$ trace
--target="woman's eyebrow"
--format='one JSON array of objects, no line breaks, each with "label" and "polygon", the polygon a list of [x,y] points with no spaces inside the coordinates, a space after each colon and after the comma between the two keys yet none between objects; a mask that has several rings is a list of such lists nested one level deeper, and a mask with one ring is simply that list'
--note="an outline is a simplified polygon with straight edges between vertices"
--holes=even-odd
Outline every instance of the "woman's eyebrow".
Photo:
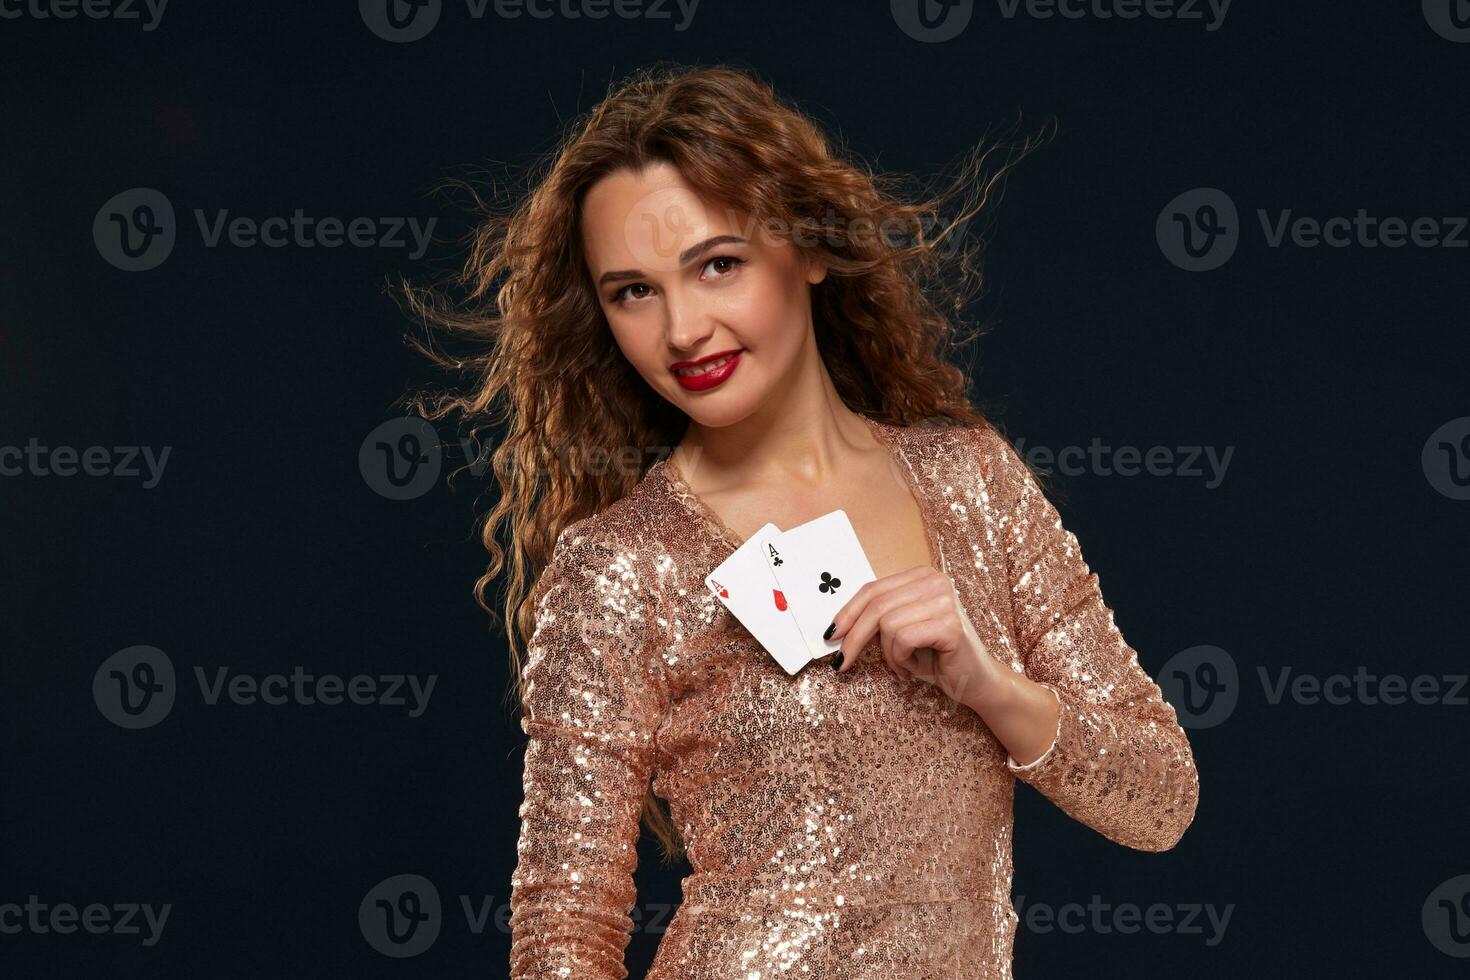
[{"label": "woman's eyebrow", "polygon": [[[678,257],[678,265],[683,266],[707,250],[722,244],[747,244],[748,240],[740,236],[726,234],[713,236],[681,252]],[[639,270],[630,270],[610,271],[603,274],[598,281],[598,286],[615,281],[643,278],[645,274]]]}]

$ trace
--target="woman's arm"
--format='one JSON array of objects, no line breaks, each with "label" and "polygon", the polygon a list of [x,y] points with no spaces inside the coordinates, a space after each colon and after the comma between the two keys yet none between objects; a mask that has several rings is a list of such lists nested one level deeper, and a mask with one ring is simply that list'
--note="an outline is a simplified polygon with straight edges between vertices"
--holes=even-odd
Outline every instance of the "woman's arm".
[{"label": "woman's arm", "polygon": [[[1072,817],[1118,843],[1141,850],[1160,851],[1175,845],[1193,820],[1198,798],[1198,779],[1188,738],[1156,683],[1140,668],[1135,651],[1126,643],[1102,598],[1097,575],[1088,569],[1077,542],[1009,442],[987,426],[976,430],[991,515],[1004,551],[1009,575],[1013,632],[1027,677],[978,695],[991,698],[981,714],[1012,730],[1008,745],[1026,744],[1041,753],[1024,765],[1009,757],[1007,767],[1017,778],[1034,786]],[[1036,744],[1035,729],[1056,710],[1054,734]],[[1055,710],[1045,704],[1051,695],[1058,701]]]},{"label": "woman's arm", "polygon": [[563,532],[537,585],[536,625],[526,650],[521,729],[529,736],[524,761],[522,824],[511,894],[511,977],[621,980],[627,975],[623,960],[631,931],[639,820],[653,761],[653,738],[669,704],[657,661],[659,632],[654,603],[623,555],[615,548]]}]

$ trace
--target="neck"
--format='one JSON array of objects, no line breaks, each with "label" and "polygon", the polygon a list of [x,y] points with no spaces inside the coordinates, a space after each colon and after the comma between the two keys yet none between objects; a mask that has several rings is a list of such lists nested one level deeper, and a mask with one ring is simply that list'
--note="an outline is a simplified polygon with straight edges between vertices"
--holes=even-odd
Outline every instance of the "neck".
[{"label": "neck", "polygon": [[792,390],[788,397],[771,400],[740,420],[719,427],[692,420],[672,457],[677,471],[695,493],[718,493],[729,488],[765,484],[805,488],[821,488],[856,454],[872,450],[878,443],[864,420],[841,401],[824,368],[820,384]]}]

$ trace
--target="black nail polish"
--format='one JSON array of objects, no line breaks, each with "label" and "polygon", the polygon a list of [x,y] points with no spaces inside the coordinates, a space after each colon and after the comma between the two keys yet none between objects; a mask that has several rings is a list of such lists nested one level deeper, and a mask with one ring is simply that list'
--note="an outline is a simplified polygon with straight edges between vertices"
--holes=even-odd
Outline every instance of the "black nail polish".
[{"label": "black nail polish", "polygon": [[834,671],[840,669],[843,663],[844,655],[840,650],[836,655],[832,662]]},{"label": "black nail polish", "polygon": [[823,639],[826,640],[830,639],[831,635],[835,630],[835,620],[826,630],[823,635]]}]

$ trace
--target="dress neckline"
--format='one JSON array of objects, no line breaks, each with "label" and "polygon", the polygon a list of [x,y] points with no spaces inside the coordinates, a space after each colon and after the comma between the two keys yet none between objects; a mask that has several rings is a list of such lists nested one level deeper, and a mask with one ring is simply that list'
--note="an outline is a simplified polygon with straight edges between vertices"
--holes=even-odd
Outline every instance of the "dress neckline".
[{"label": "dress neckline", "polygon": [[[898,428],[860,412],[854,413],[868,425],[878,440],[888,448],[891,459],[898,463],[919,512],[932,563],[937,567],[943,567],[943,554],[924,507],[924,497],[916,475],[899,437]],[[688,485],[671,464],[671,455],[658,460],[652,467],[681,504],[698,519],[717,537],[729,545],[732,553],[746,543],[747,539],[729,527],[712,507]]]}]

